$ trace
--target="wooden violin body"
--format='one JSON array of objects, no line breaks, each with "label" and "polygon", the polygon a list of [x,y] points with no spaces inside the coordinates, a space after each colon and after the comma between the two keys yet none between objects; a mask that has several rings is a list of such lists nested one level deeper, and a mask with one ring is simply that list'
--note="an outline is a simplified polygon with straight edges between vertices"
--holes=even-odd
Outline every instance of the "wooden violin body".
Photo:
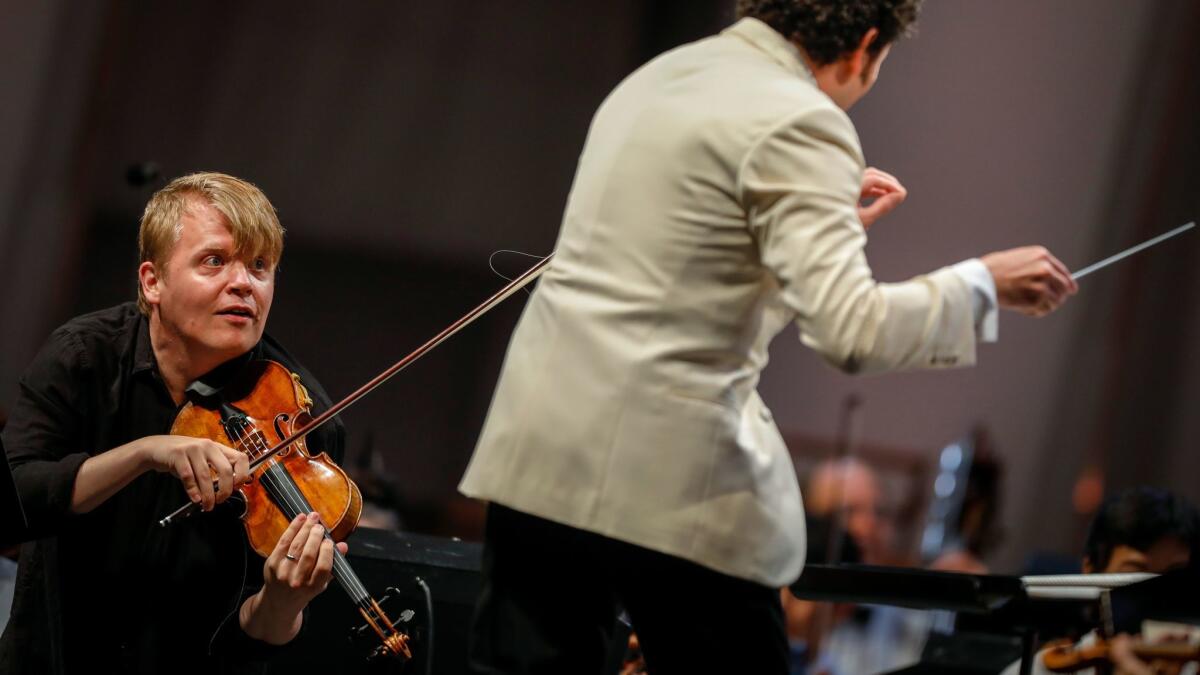
[{"label": "wooden violin body", "polygon": [[[210,439],[245,452],[252,461],[311,420],[311,399],[298,377],[279,364],[271,361],[257,361],[248,365],[245,374],[221,392],[223,401],[210,408],[189,402],[179,411],[170,434]],[[250,482],[237,489],[245,503],[242,517],[251,546],[263,557],[268,556],[294,516],[284,514],[300,504],[277,505],[277,499],[286,499],[281,482],[288,479],[270,476],[281,469],[288,474],[307,502],[320,516],[335,541],[343,541],[356,527],[363,507],[360,490],[326,453],[311,456],[303,438],[279,454],[274,462],[267,462],[253,471]],[[239,413],[245,416],[240,422],[229,418]]]},{"label": "wooden violin body", "polygon": [[[312,457],[302,437],[271,456],[271,451],[311,423],[311,398],[297,376],[278,363],[258,360],[247,365],[235,380],[223,388],[189,401],[178,413],[170,433],[208,439],[247,453],[253,467],[255,460],[262,460],[251,472],[250,481],[237,490],[246,504],[241,516],[252,548],[262,556],[268,558],[293,518],[316,511],[326,529],[326,537],[340,543],[356,528],[363,507],[359,487],[324,453]],[[359,580],[344,555],[335,547],[333,553],[332,575],[354,603],[370,629],[380,638],[373,655],[410,659],[409,636],[397,628]]]}]

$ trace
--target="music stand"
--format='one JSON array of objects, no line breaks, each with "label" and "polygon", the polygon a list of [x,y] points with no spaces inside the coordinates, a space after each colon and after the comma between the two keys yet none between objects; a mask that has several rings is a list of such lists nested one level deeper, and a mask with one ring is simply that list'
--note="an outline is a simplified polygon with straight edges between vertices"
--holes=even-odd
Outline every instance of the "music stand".
[{"label": "music stand", "polygon": [[1174,571],[1134,584],[1114,589],[1110,593],[1112,630],[1118,633],[1140,633],[1142,620],[1154,620],[1196,625],[1200,625],[1200,568],[1194,566]]},{"label": "music stand", "polygon": [[[889,605],[926,610],[950,610],[993,626],[1020,639],[1021,675],[1031,672],[1038,635],[1060,620],[1063,612],[1078,611],[1084,603],[1077,601],[1032,602],[1020,577],[968,574],[914,569],[842,564],[844,565],[806,565],[803,575],[789,588],[795,597],[815,601]],[[959,668],[919,665],[901,672],[918,673],[962,672]],[[1056,605],[1056,611],[1046,611]]]}]

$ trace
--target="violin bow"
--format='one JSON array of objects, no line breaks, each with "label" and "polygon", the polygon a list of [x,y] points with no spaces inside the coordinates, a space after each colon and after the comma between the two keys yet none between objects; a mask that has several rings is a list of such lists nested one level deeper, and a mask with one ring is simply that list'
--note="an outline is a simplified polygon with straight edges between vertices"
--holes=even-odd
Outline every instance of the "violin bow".
[{"label": "violin bow", "polygon": [[[481,316],[539,277],[544,271],[553,257],[552,252],[499,291],[409,354],[373,378],[361,387],[314,418],[306,425],[297,430],[251,462],[249,468],[251,473],[276,455],[321,426],[429,352]],[[158,521],[161,527],[166,527],[177,519],[189,516],[200,508],[196,502],[190,502]]]}]

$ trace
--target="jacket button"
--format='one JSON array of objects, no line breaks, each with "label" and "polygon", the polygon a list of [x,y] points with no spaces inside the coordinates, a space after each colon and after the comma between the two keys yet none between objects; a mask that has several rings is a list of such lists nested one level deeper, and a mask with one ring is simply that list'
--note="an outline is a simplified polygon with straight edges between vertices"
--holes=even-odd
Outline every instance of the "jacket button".
[{"label": "jacket button", "polygon": [[765,422],[771,421],[772,417],[770,410],[766,408],[761,408],[759,414],[761,419]]}]

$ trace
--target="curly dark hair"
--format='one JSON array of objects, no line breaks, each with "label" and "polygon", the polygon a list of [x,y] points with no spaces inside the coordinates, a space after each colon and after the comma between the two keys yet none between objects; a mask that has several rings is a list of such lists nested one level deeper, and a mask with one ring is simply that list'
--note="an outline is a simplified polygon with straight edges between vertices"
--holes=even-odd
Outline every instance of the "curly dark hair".
[{"label": "curly dark hair", "polygon": [[737,0],[737,18],[752,17],[762,21],[793,42],[799,44],[818,65],[829,65],[856,48],[869,29],[876,28],[879,35],[867,50],[873,58],[887,45],[902,37],[910,35],[914,27],[922,0]]}]

